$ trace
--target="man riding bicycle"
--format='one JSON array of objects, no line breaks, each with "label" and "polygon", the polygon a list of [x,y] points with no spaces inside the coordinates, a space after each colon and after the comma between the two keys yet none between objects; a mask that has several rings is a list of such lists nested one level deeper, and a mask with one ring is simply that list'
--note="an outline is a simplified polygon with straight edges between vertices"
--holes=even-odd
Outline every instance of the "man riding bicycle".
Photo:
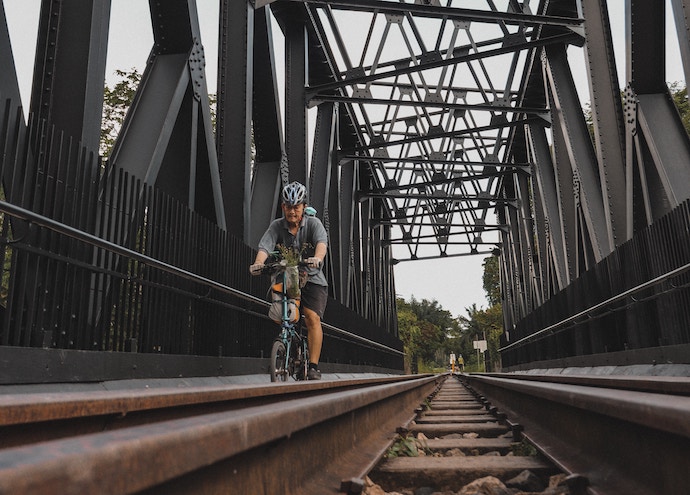
[{"label": "man riding bicycle", "polygon": [[259,243],[258,250],[254,263],[250,267],[250,274],[255,275],[260,274],[270,253],[276,250],[276,246],[281,245],[288,248],[293,248],[300,253],[305,246],[308,279],[306,284],[301,290],[301,302],[300,307],[306,323],[310,362],[307,376],[309,380],[321,380],[321,373],[318,367],[323,338],[321,319],[325,310],[328,295],[326,278],[322,271],[323,261],[327,252],[327,233],[321,221],[317,217],[305,215],[305,209],[307,200],[306,187],[298,182],[292,182],[283,188],[281,196],[283,217],[272,221]]}]

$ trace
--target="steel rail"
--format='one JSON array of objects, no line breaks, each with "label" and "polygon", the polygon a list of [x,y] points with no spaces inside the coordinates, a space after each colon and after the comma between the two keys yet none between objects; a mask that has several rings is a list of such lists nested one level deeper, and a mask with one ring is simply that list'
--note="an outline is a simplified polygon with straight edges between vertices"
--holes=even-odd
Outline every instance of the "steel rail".
[{"label": "steel rail", "polygon": [[[74,415],[76,426],[60,431],[61,438],[37,439],[26,432],[37,423],[24,422],[19,433],[29,438],[27,443],[0,449],[0,493],[53,494],[57,486],[65,494],[175,493],[221,492],[246,493],[337,493],[342,480],[362,475],[393,430],[414,416],[413,410],[439,385],[440,376],[425,375],[392,380],[353,380],[345,386],[336,382],[271,385],[257,389],[169,391],[129,393],[115,392],[110,402],[95,396],[91,402],[95,405],[86,418],[79,413],[79,401],[57,398],[50,404],[36,404],[37,408],[63,410],[58,415]],[[105,427],[93,428],[86,419],[103,422]],[[23,399],[47,402],[44,394]],[[137,404],[137,412],[128,408],[128,397]],[[47,430],[61,424],[51,421],[42,426]],[[153,404],[145,403],[149,396]]]},{"label": "steel rail", "polygon": [[504,375],[469,375],[462,378],[470,387],[485,397],[490,404],[522,427],[528,440],[536,445],[552,462],[565,471],[586,477],[589,483],[588,494],[625,493],[631,495],[654,493],[682,493],[687,487],[687,473],[690,467],[690,398],[687,394],[687,383],[679,385],[683,380],[671,379],[669,387],[682,395],[652,392],[654,387],[667,388],[660,384],[665,378],[654,376],[654,385],[642,377],[639,385],[633,384],[639,377],[628,377],[627,382],[616,383],[611,377],[603,378],[597,383],[589,377],[581,377],[583,384],[573,384],[573,377],[552,377],[547,381]]},{"label": "steel rail", "polygon": [[625,390],[631,390],[678,395],[690,396],[690,377],[680,376],[655,376],[603,375],[580,374],[574,375],[568,374],[560,375],[524,373],[518,372],[514,373],[487,373],[483,375],[501,378],[507,378],[515,380],[520,380],[546,382],[565,384],[582,385],[604,388],[611,388]]},{"label": "steel rail", "polygon": [[558,322],[548,326],[499,349],[499,353],[528,342],[546,337],[545,333],[552,332],[552,334],[558,333],[564,330],[554,331],[582,317],[587,316],[605,307],[625,299],[640,291],[650,288],[669,279],[682,274],[690,270],[690,263],[687,263],[679,267],[666,273],[618,294]]},{"label": "steel rail", "polygon": [[[113,253],[134,259],[149,266],[180,277],[184,279],[198,283],[221,292],[268,308],[270,303],[264,300],[205,277],[132,250],[31,211],[0,199],[0,211],[12,216],[49,229],[53,231],[70,237],[98,248],[105,249]],[[322,326],[326,329],[352,340],[357,341],[393,354],[404,355],[402,351],[398,350],[323,322]],[[261,316],[268,319],[266,315]]]}]

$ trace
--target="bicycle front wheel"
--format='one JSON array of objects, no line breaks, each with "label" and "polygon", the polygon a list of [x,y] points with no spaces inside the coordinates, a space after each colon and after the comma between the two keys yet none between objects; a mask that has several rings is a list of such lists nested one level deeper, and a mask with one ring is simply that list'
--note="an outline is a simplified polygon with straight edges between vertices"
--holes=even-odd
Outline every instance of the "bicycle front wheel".
[{"label": "bicycle front wheel", "polygon": [[287,364],[287,355],[286,348],[283,342],[279,340],[274,341],[271,351],[269,369],[271,380],[272,382],[281,381],[287,381],[289,374]]}]

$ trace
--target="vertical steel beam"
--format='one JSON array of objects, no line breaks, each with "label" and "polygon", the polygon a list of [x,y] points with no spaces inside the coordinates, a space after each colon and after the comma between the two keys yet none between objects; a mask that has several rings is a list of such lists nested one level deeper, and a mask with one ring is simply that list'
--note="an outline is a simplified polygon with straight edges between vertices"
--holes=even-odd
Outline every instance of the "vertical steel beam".
[{"label": "vertical steel beam", "polygon": [[79,141],[89,150],[97,150],[99,146],[109,20],[110,16],[111,0],[43,0],[41,6],[31,102],[31,113],[55,126],[58,131]]},{"label": "vertical steel beam", "polygon": [[[0,136],[7,136],[7,147],[2,150],[4,163],[5,157],[11,157],[20,146],[21,135],[25,135],[26,126],[25,124],[19,87],[6,17],[3,3],[0,1],[0,68],[0,114]],[[22,187],[22,174],[15,174],[11,166],[3,166],[3,175],[2,180],[6,199],[12,201],[15,196],[21,193]],[[15,236],[23,235],[15,230]],[[15,131],[21,129],[20,133]]]},{"label": "vertical steel beam", "polygon": [[[337,187],[337,195],[331,194],[330,201],[332,205],[330,212],[337,213],[337,228],[331,228],[331,242],[335,242],[331,250],[334,256],[332,263],[334,267],[334,279],[337,284],[337,296],[344,305],[350,307],[351,301],[351,286],[353,278],[351,255],[353,247],[353,233],[355,212],[356,170],[358,166],[358,161],[348,160],[340,165],[338,179],[331,182]],[[332,224],[334,220],[334,214],[330,214]]]},{"label": "vertical steel beam", "polygon": [[573,171],[578,178],[580,189],[580,201],[595,260],[599,261],[613,250],[613,236],[608,208],[608,202],[604,201],[597,162],[567,59],[566,45],[551,45],[545,48],[545,62],[546,78],[555,104],[554,113],[554,122],[560,129],[561,134],[566,137],[565,144]]},{"label": "vertical steel beam", "polygon": [[[0,72],[0,98],[4,100],[11,100],[12,106],[8,111],[10,116],[16,115],[18,110],[21,105],[21,97],[14,59],[4,6],[0,1],[0,65],[3,69]],[[15,127],[14,123],[10,123],[11,128]]]},{"label": "vertical steel beam", "polygon": [[305,88],[307,84],[308,65],[307,48],[307,33],[304,25],[299,19],[295,18],[285,26],[285,99],[286,117],[285,121],[286,151],[288,160],[290,181],[297,181],[306,184],[308,176],[307,145],[307,112],[305,94]]},{"label": "vertical steel beam", "polygon": [[604,200],[608,207],[614,244],[619,245],[628,240],[632,235],[632,205],[627,195],[622,192],[627,190],[625,152],[625,135],[620,87],[617,74],[610,26],[606,2],[598,0],[580,0],[585,21],[585,57],[590,91],[596,153],[604,195]]},{"label": "vertical steel beam", "polygon": [[563,201],[570,201],[561,195],[554,168],[544,127],[536,124],[532,124],[528,126],[527,132],[533,164],[533,187],[535,194],[535,201],[540,203],[544,216],[546,225],[544,229],[539,229],[541,235],[547,236],[548,253],[542,253],[542,256],[549,256],[552,261],[557,289],[562,289],[569,285],[571,278],[571,274],[568,268],[566,251],[567,247],[563,218]]},{"label": "vertical steel beam", "polygon": [[329,185],[331,178],[332,169],[337,166],[337,160],[333,159],[337,145],[336,139],[337,119],[337,106],[329,101],[318,106],[314,135],[309,185],[309,200],[311,205],[321,213],[322,218],[327,215]]},{"label": "vertical steel beam", "polygon": [[[329,197],[331,190],[331,182],[337,179],[338,164],[337,155],[337,127],[338,115],[336,103],[323,103],[318,107],[315,127],[309,185],[309,202],[317,211],[317,215],[323,222],[329,237],[329,262],[325,270],[327,277],[331,275],[330,267],[333,262],[334,255],[339,254],[330,247],[330,241],[334,236],[334,230],[337,226],[337,210],[331,211]],[[335,223],[330,222],[335,217]]]},{"label": "vertical steel beam", "polygon": [[638,95],[660,93],[666,89],[665,73],[666,56],[665,51],[665,1],[633,0],[626,0],[626,37],[627,79]]},{"label": "vertical steel beam", "polygon": [[229,231],[249,243],[251,238],[249,216],[251,199],[250,186],[252,99],[253,69],[252,71],[253,48],[254,11],[249,1],[244,0],[230,2],[220,1],[220,16],[218,62],[218,105],[216,135],[216,145],[221,178],[221,189]]},{"label": "vertical steel beam", "polygon": [[[354,221],[353,222],[351,251],[353,269],[352,267],[351,302],[349,307],[356,311],[364,317],[365,308],[364,296],[365,290],[365,268],[364,261],[362,233],[363,213],[362,203],[358,201],[353,204]],[[358,185],[362,183],[361,175],[355,179]],[[357,199],[355,194],[355,200]]]},{"label": "vertical steel beam", "polygon": [[261,236],[275,216],[278,209],[279,190],[281,186],[280,165],[284,151],[281,115],[279,100],[270,11],[266,9],[258,9],[254,14],[253,73],[253,133],[255,154],[252,179],[250,219],[248,245],[257,246]]},{"label": "vertical steel beam", "polygon": [[372,285],[373,287],[373,264],[371,231],[371,219],[373,207],[372,202],[372,198],[365,198],[360,203],[361,241],[361,268],[362,272],[361,299],[362,302],[360,312],[365,318],[370,318],[372,314],[374,299]]}]

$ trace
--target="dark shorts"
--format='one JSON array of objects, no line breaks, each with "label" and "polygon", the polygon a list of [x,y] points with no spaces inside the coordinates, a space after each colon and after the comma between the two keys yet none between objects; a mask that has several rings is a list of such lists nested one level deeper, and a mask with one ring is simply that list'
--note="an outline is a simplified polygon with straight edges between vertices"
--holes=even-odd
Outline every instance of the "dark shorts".
[{"label": "dark shorts", "polygon": [[325,310],[328,298],[328,287],[308,282],[301,290],[301,307],[309,309],[315,312],[322,318]]}]

